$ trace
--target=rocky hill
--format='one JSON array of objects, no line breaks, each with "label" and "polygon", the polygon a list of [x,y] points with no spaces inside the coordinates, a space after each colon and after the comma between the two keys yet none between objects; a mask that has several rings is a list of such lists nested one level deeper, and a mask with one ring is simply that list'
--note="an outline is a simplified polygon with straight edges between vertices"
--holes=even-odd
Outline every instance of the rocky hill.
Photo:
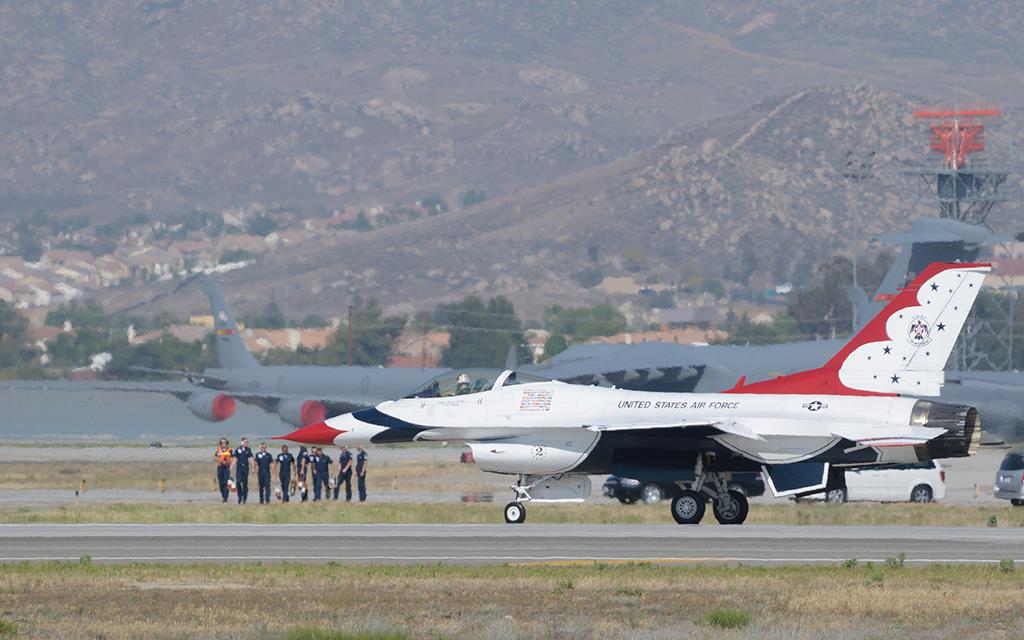
[{"label": "rocky hill", "polygon": [[1007,82],[1024,61],[1020,8],[1013,2],[816,3],[805,0],[736,3],[618,2],[606,0],[579,5],[551,0],[509,3],[486,0],[446,3],[325,2],[148,0],[78,3],[44,0],[0,6],[0,122],[0,213],[15,216],[45,210],[85,213],[100,219],[143,210],[157,216],[252,205],[297,207],[312,213],[350,206],[366,207],[438,195],[450,199],[468,188],[501,194],[620,158],[712,117],[806,87],[859,81],[954,100],[984,99],[1011,104],[1021,99],[1019,83]]},{"label": "rocky hill", "polygon": [[[342,233],[328,242],[315,241],[267,255],[259,264],[225,276],[227,286],[237,291],[287,291],[293,303],[334,311],[353,295],[373,293],[392,305],[411,310],[470,293],[508,295],[534,316],[546,305],[597,301],[607,297],[639,304],[637,289],[643,286],[677,286],[697,277],[719,279],[732,286],[755,288],[789,281],[801,284],[814,279],[817,266],[849,250],[853,222],[850,211],[851,187],[841,174],[845,151],[876,152],[873,177],[861,186],[863,252],[878,251],[877,237],[901,229],[914,216],[932,214],[930,206],[914,202],[914,180],[900,171],[908,162],[935,162],[924,148],[925,129],[908,115],[912,97],[863,85],[809,89],[761,103],[741,114],[719,118],[669,141],[605,164],[498,197],[473,207],[373,231]],[[1020,231],[1019,202],[1001,206],[989,221],[999,230],[1012,235]],[[1014,110],[991,132],[1020,145],[1024,114]],[[582,282],[578,274],[589,269],[598,273],[602,284]],[[623,289],[608,286],[624,280],[634,284]],[[262,294],[247,297],[252,303],[263,299]]]},{"label": "rocky hill", "polygon": [[[77,3],[43,1],[0,5],[0,217],[15,219],[41,211],[102,221],[142,211],[155,220],[197,210],[246,212],[285,209],[315,216],[440,198],[452,206],[447,213],[364,232],[353,231],[284,248],[228,278],[238,295],[257,303],[269,290],[288,291],[316,310],[338,310],[355,293],[376,293],[393,305],[412,307],[470,292],[505,293],[533,310],[553,301],[590,301],[648,284],[655,287],[706,276],[744,285],[806,278],[818,262],[846,246],[848,190],[836,171],[846,150],[879,152],[879,178],[865,187],[865,236],[885,230],[907,215],[906,188],[896,191],[898,162],[920,150],[921,129],[908,141],[910,106],[923,102],[1020,104],[1023,51],[1020,7],[1011,1],[813,3],[806,0],[734,3],[498,1],[439,3],[324,2],[147,0]],[[989,139],[1009,150],[1018,141],[1020,117],[1011,112]],[[109,303],[134,302],[152,292],[146,286],[108,292]],[[465,209],[460,199],[469,190],[485,193],[487,201]]]}]

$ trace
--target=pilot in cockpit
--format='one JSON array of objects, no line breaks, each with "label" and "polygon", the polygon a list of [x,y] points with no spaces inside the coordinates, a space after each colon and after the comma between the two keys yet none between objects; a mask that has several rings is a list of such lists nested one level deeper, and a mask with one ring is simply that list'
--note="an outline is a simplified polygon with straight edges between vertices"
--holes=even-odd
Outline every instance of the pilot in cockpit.
[{"label": "pilot in cockpit", "polygon": [[464,395],[470,393],[471,389],[470,380],[469,375],[462,373],[457,376],[455,390],[455,395]]}]

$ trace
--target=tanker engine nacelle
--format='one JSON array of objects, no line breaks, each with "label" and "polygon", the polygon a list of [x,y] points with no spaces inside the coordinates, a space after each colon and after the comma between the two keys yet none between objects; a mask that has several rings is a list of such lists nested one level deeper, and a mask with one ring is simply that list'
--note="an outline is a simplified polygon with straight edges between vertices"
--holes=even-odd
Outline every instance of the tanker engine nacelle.
[{"label": "tanker engine nacelle", "polygon": [[224,393],[208,392],[196,392],[189,397],[187,405],[192,414],[205,421],[218,422],[228,419],[233,415],[236,409],[236,402],[231,396]]},{"label": "tanker engine nacelle", "polygon": [[298,400],[283,400],[278,404],[277,412],[281,419],[286,422],[297,427],[301,427],[324,421],[326,417],[326,410],[324,405],[321,401],[309,400],[304,401]]}]

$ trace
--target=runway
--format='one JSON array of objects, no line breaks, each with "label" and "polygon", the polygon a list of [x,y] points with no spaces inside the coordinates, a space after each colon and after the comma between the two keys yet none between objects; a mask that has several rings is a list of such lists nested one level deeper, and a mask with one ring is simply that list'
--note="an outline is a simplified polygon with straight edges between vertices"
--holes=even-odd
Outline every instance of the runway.
[{"label": "runway", "polygon": [[449,563],[453,564],[615,562],[687,563],[722,562],[764,565],[839,563],[851,558],[880,563],[903,552],[907,563],[995,563],[1007,558],[1024,563],[1024,529],[975,528],[747,525],[735,527],[706,525],[687,527],[664,525],[265,525],[224,524],[128,525],[109,524],[67,525],[0,525],[0,562],[74,560],[88,554],[94,562],[115,563],[138,562],[344,562],[396,564]]}]

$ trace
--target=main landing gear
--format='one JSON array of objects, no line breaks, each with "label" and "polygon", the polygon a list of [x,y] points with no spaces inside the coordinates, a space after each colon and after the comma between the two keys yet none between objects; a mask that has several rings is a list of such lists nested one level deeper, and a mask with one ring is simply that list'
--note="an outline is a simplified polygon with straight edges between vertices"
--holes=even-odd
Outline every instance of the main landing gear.
[{"label": "main landing gear", "polygon": [[678,492],[671,502],[671,515],[678,524],[698,524],[705,515],[707,500],[711,500],[714,517],[721,525],[743,524],[749,512],[749,503],[746,496],[740,491],[729,488],[723,475],[719,473],[703,473],[702,462],[699,457],[696,467],[696,479],[689,487]]}]

